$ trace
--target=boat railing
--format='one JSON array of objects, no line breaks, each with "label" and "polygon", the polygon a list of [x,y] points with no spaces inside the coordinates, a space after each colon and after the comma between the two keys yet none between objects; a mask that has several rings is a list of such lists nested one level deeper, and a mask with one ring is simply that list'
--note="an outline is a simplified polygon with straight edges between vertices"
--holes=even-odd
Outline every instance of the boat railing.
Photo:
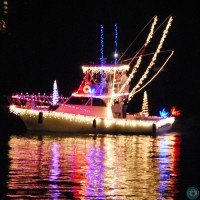
[{"label": "boat railing", "polygon": [[[48,95],[44,93],[42,96],[39,92],[37,95],[33,94],[30,95],[26,93],[26,94],[21,93],[19,94],[13,94],[10,98],[12,104],[22,107],[38,107],[45,108],[52,105],[53,100],[53,96],[52,94]],[[61,95],[57,97],[57,105],[59,105],[65,102],[67,98],[62,95]]]}]

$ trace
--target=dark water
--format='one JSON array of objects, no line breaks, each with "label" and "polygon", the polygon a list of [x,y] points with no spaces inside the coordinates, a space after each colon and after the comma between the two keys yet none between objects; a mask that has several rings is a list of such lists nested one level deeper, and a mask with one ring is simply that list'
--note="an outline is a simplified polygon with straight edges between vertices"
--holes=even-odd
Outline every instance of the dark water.
[{"label": "dark water", "polygon": [[119,200],[126,199],[135,200],[146,199],[151,200],[160,199],[187,199],[186,192],[189,187],[195,187],[200,189],[199,185],[200,181],[199,171],[200,167],[199,161],[200,149],[199,136],[189,131],[183,133],[175,131],[154,137],[150,136],[108,135],[98,135],[95,141],[92,134],[87,134],[83,136],[81,134],[61,136],[56,133],[52,134],[39,134],[35,132],[29,133],[22,135],[5,132],[1,132],[0,173],[1,186],[0,195],[0,199],[50,199],[54,200],[61,199],[81,199],[85,200],[96,199],[100,200],[107,199],[112,199]]}]

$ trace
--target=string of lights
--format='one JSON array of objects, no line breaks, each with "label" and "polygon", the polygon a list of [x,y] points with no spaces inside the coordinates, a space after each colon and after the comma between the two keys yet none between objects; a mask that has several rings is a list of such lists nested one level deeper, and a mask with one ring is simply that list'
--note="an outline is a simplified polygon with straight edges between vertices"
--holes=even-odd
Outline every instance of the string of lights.
[{"label": "string of lights", "polygon": [[160,68],[159,69],[155,75],[154,73],[154,76],[145,84],[136,91],[135,91],[134,95],[140,91],[144,88],[152,81],[153,81],[153,80],[162,70],[171,57],[174,53],[174,51],[171,52],[171,53]]},{"label": "string of lights", "polygon": [[118,55],[117,57],[118,52],[117,54],[118,40],[118,28],[116,23],[115,25],[115,47],[114,56],[115,60],[114,63],[117,64],[117,59]]},{"label": "string of lights", "polygon": [[101,47],[100,52],[101,56],[100,61],[102,66],[104,63],[104,54],[103,50],[104,46],[104,41],[103,28],[104,28],[102,24],[101,23],[100,30],[100,35],[101,33],[100,38]]},{"label": "string of lights", "polygon": [[[106,118],[104,119],[96,117],[96,120],[97,126],[103,125],[105,128],[116,127],[120,128],[121,127],[134,128],[143,127],[151,128],[152,124],[156,124],[157,128],[161,127],[167,123],[170,124],[174,122],[174,118],[173,117],[169,118],[164,118],[160,120],[162,118],[158,117],[149,117],[149,121],[134,119],[129,120],[110,118]],[[92,122],[94,118],[94,116],[90,116],[80,115],[68,113],[57,112],[53,111],[51,112],[43,110],[43,117],[49,119],[57,119],[66,123],[76,123],[74,122],[80,123],[91,124],[91,120]],[[26,109],[17,108],[15,105],[11,105],[13,106],[10,106],[10,112],[20,116],[26,116],[37,120],[38,116],[38,110]]]},{"label": "string of lights", "polygon": [[[120,92],[121,94],[126,86],[127,85],[128,85],[133,78],[135,73],[137,72],[137,70],[139,67],[141,63],[142,59],[142,54],[140,54],[136,63],[132,70],[132,71],[129,76],[127,80],[122,86],[120,90]],[[148,44],[149,44],[151,39],[153,36],[154,31],[156,23],[157,23],[157,16],[155,17],[150,30],[150,33],[149,33],[145,43],[144,46],[146,48]],[[134,58],[130,61],[129,65],[131,64]]]},{"label": "string of lights", "polygon": [[[22,105],[27,102],[32,102],[46,104],[51,105],[53,100],[53,94],[48,95],[45,93],[41,95],[39,92],[37,95],[33,94],[29,95],[28,93],[25,94],[21,93],[19,94],[15,94],[11,96],[11,99],[14,104],[18,105]],[[61,95],[57,97],[57,103],[63,103],[67,98]]]},{"label": "string of lights", "polygon": [[154,65],[157,58],[157,56],[160,51],[160,50],[162,47],[166,37],[169,29],[171,25],[171,23],[173,19],[174,18],[170,17],[167,24],[160,41],[155,53],[154,54],[150,63],[146,69],[146,70],[136,85],[129,94],[128,99],[129,102],[134,95],[137,89],[139,89],[143,83],[144,80],[146,79],[149,72],[153,65]]},{"label": "string of lights", "polygon": [[[134,75],[137,71],[137,70],[139,67],[141,63],[142,59],[142,54],[139,55],[141,56],[139,56],[135,65],[132,70],[127,79],[120,89],[119,94],[123,93],[124,90],[127,85],[129,85],[130,81],[133,79]],[[150,41],[153,36],[154,31],[156,23],[157,23],[157,16],[155,16],[154,19],[153,24],[152,22],[151,28],[145,43],[142,48],[147,47],[147,46],[150,42]],[[118,97],[113,97],[111,100],[111,105],[115,104],[114,103],[114,101],[118,100]],[[135,58],[136,57],[133,57],[129,64],[130,65]],[[137,56],[140,51],[135,55]]]}]

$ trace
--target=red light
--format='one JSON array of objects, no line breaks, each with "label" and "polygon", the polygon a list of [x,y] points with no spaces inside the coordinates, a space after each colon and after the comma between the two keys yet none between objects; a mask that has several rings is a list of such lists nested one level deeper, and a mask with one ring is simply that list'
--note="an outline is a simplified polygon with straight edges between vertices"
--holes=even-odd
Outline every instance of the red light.
[{"label": "red light", "polygon": [[180,110],[176,110],[176,107],[174,105],[171,109],[171,115],[174,116],[180,116],[181,112]]}]

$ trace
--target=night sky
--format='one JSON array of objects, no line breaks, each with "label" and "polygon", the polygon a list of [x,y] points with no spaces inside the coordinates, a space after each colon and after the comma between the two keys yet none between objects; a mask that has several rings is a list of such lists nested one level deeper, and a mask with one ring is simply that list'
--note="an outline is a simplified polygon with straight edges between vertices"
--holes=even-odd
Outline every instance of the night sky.
[{"label": "night sky", "polygon": [[[48,1],[44,0],[8,1],[8,15],[3,14],[2,1],[1,2],[0,18],[6,21],[7,28],[0,31],[0,64],[1,68],[0,77],[0,95],[9,95],[15,92],[29,92],[52,93],[53,80],[57,80],[59,92],[66,96],[78,88],[82,77],[81,66],[92,62],[98,63],[100,55],[100,25],[104,24],[104,54],[108,61],[112,60],[112,54],[114,50],[114,24],[118,23],[118,48],[119,52],[124,52],[137,35],[154,16],[158,16],[158,24],[162,23],[169,15],[173,15],[173,21],[162,50],[174,49],[175,53],[165,67],[165,70],[147,89],[150,107],[160,108],[164,107],[169,108],[174,105],[186,115],[195,114],[199,113],[200,92],[199,67],[200,69],[199,58],[200,53],[199,46],[200,42],[199,38],[200,34],[200,7],[198,1],[188,1],[184,3],[180,1],[126,1],[113,1],[109,0],[101,1],[85,1],[69,0],[65,1],[53,0]],[[143,90],[131,102],[130,108],[135,111],[141,110],[141,99],[143,95]],[[147,29],[145,36],[138,37],[132,48],[133,56],[145,41],[150,29]]]}]

